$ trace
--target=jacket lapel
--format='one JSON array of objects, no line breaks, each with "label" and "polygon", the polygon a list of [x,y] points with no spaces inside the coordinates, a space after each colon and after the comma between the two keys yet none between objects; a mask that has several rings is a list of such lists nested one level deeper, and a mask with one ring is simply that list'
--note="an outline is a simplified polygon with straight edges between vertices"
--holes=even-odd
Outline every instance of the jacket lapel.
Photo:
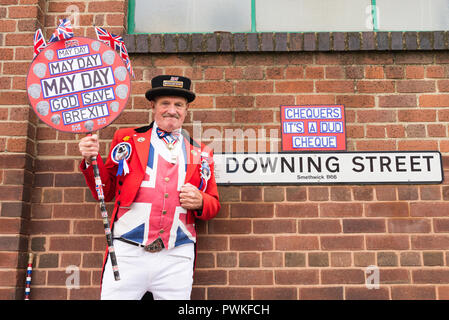
[{"label": "jacket lapel", "polygon": [[133,135],[133,139],[137,154],[143,170],[145,172],[148,160],[150,145],[152,128],[150,128],[150,129],[144,132],[137,132]]},{"label": "jacket lapel", "polygon": [[184,140],[185,150],[187,161],[187,165],[185,181],[187,183],[198,169],[198,165],[200,162],[201,149],[199,145],[191,138],[185,130],[182,130],[182,135],[184,136]]}]

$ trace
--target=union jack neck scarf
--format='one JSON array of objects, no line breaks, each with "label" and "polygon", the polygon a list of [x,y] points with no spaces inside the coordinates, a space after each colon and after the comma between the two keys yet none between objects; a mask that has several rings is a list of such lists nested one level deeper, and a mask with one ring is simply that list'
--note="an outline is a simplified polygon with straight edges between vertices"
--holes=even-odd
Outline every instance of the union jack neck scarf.
[{"label": "union jack neck scarf", "polygon": [[163,140],[168,148],[171,150],[178,141],[180,136],[180,133],[177,131],[171,132],[167,132],[159,128],[156,128],[156,132],[159,138]]}]

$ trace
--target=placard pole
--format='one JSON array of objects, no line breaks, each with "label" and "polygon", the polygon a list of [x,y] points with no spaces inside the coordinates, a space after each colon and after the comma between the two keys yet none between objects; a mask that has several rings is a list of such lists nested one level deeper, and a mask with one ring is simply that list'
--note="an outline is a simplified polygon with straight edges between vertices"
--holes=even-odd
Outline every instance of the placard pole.
[{"label": "placard pole", "polygon": [[118,268],[117,261],[112,239],[112,235],[109,223],[107,210],[106,209],[104,198],[104,194],[102,186],[103,186],[100,175],[96,157],[91,157],[91,166],[92,164],[95,179],[97,196],[100,202],[100,208],[107,242],[109,255],[110,258],[115,280],[117,281],[120,280],[119,270]]}]

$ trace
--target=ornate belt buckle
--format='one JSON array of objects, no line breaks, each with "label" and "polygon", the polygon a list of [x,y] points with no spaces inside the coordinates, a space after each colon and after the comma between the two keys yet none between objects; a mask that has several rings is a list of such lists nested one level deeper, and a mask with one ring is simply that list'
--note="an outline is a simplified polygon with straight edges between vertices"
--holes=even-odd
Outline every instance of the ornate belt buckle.
[{"label": "ornate belt buckle", "polygon": [[144,249],[146,251],[152,253],[160,252],[163,248],[164,250],[164,245],[161,239],[159,238],[158,238],[150,244],[145,246]]}]

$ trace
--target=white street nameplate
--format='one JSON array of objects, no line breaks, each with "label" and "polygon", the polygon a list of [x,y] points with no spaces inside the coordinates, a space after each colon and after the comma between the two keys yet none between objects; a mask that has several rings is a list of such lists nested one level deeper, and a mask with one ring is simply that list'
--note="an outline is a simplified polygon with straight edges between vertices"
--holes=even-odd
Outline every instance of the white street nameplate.
[{"label": "white street nameplate", "polygon": [[443,174],[441,154],[437,151],[421,151],[391,152],[382,152],[302,153],[293,152],[271,153],[223,153],[214,155],[216,183],[220,185],[277,184],[440,184],[443,180]]}]

